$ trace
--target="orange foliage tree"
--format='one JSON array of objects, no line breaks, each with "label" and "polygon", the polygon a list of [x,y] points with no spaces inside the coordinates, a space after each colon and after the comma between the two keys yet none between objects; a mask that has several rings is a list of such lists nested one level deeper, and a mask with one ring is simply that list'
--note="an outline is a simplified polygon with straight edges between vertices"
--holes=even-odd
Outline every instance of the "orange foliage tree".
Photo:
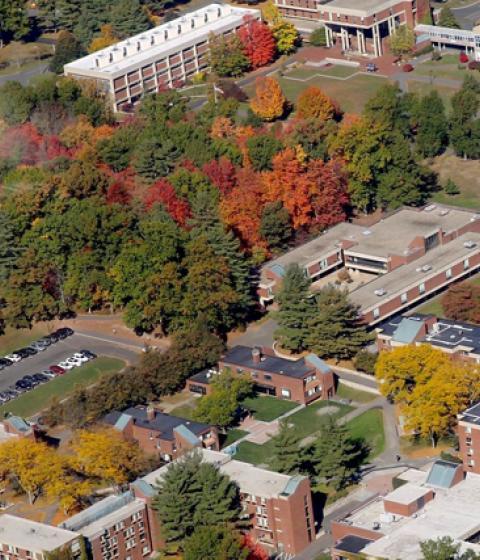
[{"label": "orange foliage tree", "polygon": [[270,28],[264,23],[247,16],[243,27],[239,30],[238,35],[243,47],[244,52],[248,58],[253,70],[266,65],[273,61],[276,51],[276,43]]},{"label": "orange foliage tree", "polygon": [[296,106],[297,113],[300,118],[316,118],[324,120],[328,120],[334,118],[339,111],[338,106],[319,88],[315,86],[311,86],[307,88],[299,95]]},{"label": "orange foliage tree", "polygon": [[287,101],[277,80],[269,76],[256,79],[256,94],[250,104],[252,110],[265,121],[272,121],[283,116],[287,107]]}]

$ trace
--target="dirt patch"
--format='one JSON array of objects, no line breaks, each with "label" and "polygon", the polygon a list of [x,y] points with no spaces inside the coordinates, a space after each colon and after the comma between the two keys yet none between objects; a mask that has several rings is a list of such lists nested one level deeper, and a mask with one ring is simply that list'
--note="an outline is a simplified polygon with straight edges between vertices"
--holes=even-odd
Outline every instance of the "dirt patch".
[{"label": "dirt patch", "polygon": [[338,412],[338,408],[339,407],[330,405],[331,406],[327,406],[320,408],[316,411],[316,415],[321,416],[327,415],[334,414]]}]

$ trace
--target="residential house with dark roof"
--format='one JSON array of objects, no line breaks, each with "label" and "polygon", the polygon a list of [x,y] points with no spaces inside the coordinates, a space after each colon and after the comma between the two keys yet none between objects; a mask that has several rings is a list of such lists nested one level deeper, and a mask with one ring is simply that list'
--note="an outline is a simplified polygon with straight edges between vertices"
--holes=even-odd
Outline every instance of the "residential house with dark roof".
[{"label": "residential house with dark roof", "polygon": [[214,450],[219,450],[219,442],[217,429],[212,426],[178,417],[161,412],[150,406],[139,406],[126,409],[122,412],[114,411],[107,414],[103,419],[104,423],[111,425],[115,429],[121,432],[126,439],[136,441],[144,452],[160,456],[163,460],[168,461],[175,459],[186,451],[196,447],[203,447]]},{"label": "residential house with dark roof", "polygon": [[409,316],[397,316],[380,324],[376,329],[377,341],[377,346],[380,351],[386,351],[409,344],[428,344],[448,354],[453,358],[460,359],[480,364],[480,325],[415,313]]},{"label": "residential house with dark roof", "polygon": [[335,392],[335,383],[334,374],[330,366],[316,355],[311,353],[304,357],[296,360],[291,360],[276,356],[272,349],[255,347],[253,348],[239,345],[230,349],[219,361],[218,370],[207,370],[191,377],[187,382],[187,390],[193,393],[202,394],[208,394],[210,390],[210,383],[213,377],[227,370],[239,375],[247,375],[253,380],[255,391],[302,404],[307,404],[319,398],[327,399],[333,396]]}]

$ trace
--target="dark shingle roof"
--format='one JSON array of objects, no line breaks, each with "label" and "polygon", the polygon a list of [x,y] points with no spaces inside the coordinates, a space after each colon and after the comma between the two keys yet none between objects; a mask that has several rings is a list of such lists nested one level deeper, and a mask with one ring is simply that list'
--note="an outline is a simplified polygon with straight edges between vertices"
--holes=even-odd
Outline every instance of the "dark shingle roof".
[{"label": "dark shingle roof", "polygon": [[162,439],[174,441],[174,429],[182,425],[186,426],[194,435],[199,435],[211,428],[207,425],[202,423],[192,421],[157,411],[155,411],[155,419],[149,420],[147,416],[147,411],[146,407],[131,407],[122,412],[114,411],[107,414],[103,419],[105,423],[115,426],[119,418],[123,415],[127,415],[133,418],[136,425],[149,430],[161,433]]}]

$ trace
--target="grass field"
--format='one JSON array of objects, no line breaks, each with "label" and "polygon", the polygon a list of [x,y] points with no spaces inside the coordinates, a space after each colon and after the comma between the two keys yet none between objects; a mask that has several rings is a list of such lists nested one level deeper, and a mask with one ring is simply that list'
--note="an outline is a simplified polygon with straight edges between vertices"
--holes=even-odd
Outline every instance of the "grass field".
[{"label": "grass field", "polygon": [[245,399],[241,404],[251,412],[256,420],[270,422],[287,412],[297,407],[298,404],[290,401],[282,400],[268,396],[253,396]]},{"label": "grass field", "polygon": [[245,431],[240,429],[231,429],[223,439],[221,444],[222,448],[227,447],[239,439],[249,434]]},{"label": "grass field", "polygon": [[28,417],[39,412],[48,406],[53,396],[57,396],[62,399],[72,392],[75,386],[87,386],[98,380],[100,376],[109,373],[120,370],[125,364],[122,360],[104,357],[100,357],[94,361],[72,370],[62,376],[57,377],[10,402],[0,407],[0,418],[7,412],[10,412],[24,417]]},{"label": "grass field", "polygon": [[0,336],[0,356],[8,354],[15,350],[25,346],[27,346],[36,340],[44,336],[50,331],[54,330],[52,327],[50,330],[46,324],[39,324],[41,325],[36,325],[30,329],[17,329],[7,328],[4,335]]},{"label": "grass field", "polygon": [[[332,416],[338,418],[350,411],[352,407],[326,401],[319,401],[311,405],[288,417],[288,423],[294,427],[296,433],[301,439],[312,435],[318,432],[327,420],[326,407],[334,407],[336,411],[331,410]],[[243,442],[239,444],[237,452],[235,456],[236,459],[258,465],[268,465],[273,453],[273,445],[271,440],[262,445],[249,442]]]},{"label": "grass field", "polygon": [[178,406],[170,411],[170,414],[176,416],[191,420],[195,419],[193,417],[195,409],[196,401],[191,402],[193,403]]},{"label": "grass field", "polygon": [[369,461],[382,453],[385,448],[385,437],[383,425],[383,412],[379,409],[371,409],[350,421],[346,425],[350,433],[351,438],[355,440],[364,439],[370,448]]},{"label": "grass field", "polygon": [[417,65],[411,75],[418,75],[436,78],[442,78],[463,81],[465,75],[469,72],[465,67],[465,65],[459,67],[459,63],[458,54],[444,54],[441,60],[437,61],[430,60]]},{"label": "grass field", "polygon": [[450,154],[443,154],[432,161],[430,168],[438,174],[440,184],[444,185],[450,177],[460,189],[459,195],[448,195],[443,191],[434,192],[432,199],[435,202],[475,209],[480,209],[480,188],[478,182],[479,167],[478,160],[466,160]]},{"label": "grass field", "polygon": [[445,86],[443,85],[434,85],[429,83],[414,81],[416,80],[407,80],[408,89],[409,93],[415,93],[422,96],[425,96],[429,94],[435,89],[442,99],[445,105],[447,111],[451,111],[451,97],[459,88]]},{"label": "grass field", "polygon": [[[322,89],[326,94],[339,103],[343,111],[350,113],[361,113],[366,103],[378,90],[383,85],[388,82],[385,78],[378,76],[361,74],[352,77],[346,80],[341,80],[325,77],[313,76],[320,71],[316,68],[309,71],[313,78],[306,82],[302,82],[290,79],[286,76],[279,76],[275,73],[274,77],[278,79],[284,93],[289,100],[294,103],[301,92],[307,87],[313,85]],[[244,88],[246,92],[250,97],[254,96],[255,90],[255,85],[251,84]]]},{"label": "grass field", "polygon": [[419,307],[416,312],[424,314],[430,314],[434,315],[438,317],[445,317],[443,307],[441,303],[441,295],[440,295],[427,302]]},{"label": "grass field", "polygon": [[377,398],[377,396],[373,393],[368,392],[355,389],[344,384],[340,382],[337,388],[337,397],[343,399],[348,399],[355,402],[360,403],[367,403]]},{"label": "grass field", "polygon": [[24,42],[13,41],[6,46],[0,49],[0,63],[7,63],[17,67],[34,61],[49,55],[53,55],[53,49],[52,45],[35,42]]},{"label": "grass field", "polygon": [[323,76],[328,76],[340,78],[345,78],[351,76],[360,70],[358,68],[338,65],[330,65],[332,66],[317,67],[317,68],[305,66],[293,69],[285,73],[285,77],[311,81],[310,80],[316,77]]}]

